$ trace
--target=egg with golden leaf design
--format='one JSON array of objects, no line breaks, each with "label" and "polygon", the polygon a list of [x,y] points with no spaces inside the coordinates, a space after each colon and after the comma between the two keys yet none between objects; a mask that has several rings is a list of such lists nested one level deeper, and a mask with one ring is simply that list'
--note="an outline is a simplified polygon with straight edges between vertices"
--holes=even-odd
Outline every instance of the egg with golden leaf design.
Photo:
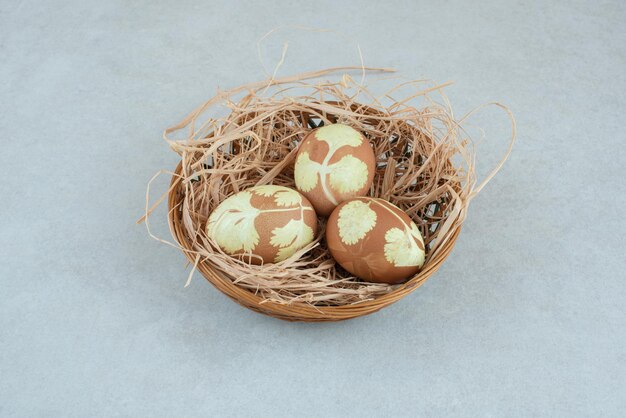
[{"label": "egg with golden leaf design", "polygon": [[224,252],[253,264],[272,263],[283,261],[313,241],[317,230],[317,216],[310,202],[297,191],[283,186],[265,185],[250,188],[235,194],[220,203],[210,215],[207,225],[207,234]]},{"label": "egg with golden leaf design", "polygon": [[349,272],[366,281],[393,284],[400,283],[418,272],[425,259],[425,248],[423,239],[417,226],[406,213],[396,206],[382,199],[367,197],[359,197],[343,202],[333,211],[328,220],[326,228],[326,241],[331,254],[340,265]]},{"label": "egg with golden leaf design", "polygon": [[296,188],[310,200],[318,214],[322,216],[328,216],[338,204],[353,197],[366,195],[372,183],[375,169],[375,155],[369,142],[360,132],[349,126],[341,124],[331,124],[313,130],[303,139],[296,156],[294,173]]}]

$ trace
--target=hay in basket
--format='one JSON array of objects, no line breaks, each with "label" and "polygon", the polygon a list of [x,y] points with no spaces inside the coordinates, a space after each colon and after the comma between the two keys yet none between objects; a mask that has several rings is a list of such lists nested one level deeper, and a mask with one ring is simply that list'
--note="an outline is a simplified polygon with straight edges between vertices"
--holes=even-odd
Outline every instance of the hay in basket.
[{"label": "hay in basket", "polygon": [[[169,226],[178,246],[197,270],[220,291],[247,308],[285,320],[316,321],[338,321],[372,313],[396,301],[417,288],[438,269],[450,253],[459,234],[471,200],[503,164],[511,150],[515,136],[515,122],[507,108],[497,103],[511,118],[513,135],[505,157],[491,174],[477,187],[472,144],[461,125],[464,117],[456,121],[442,89],[446,85],[434,85],[420,81],[403,83],[377,95],[348,75],[350,71],[359,70],[383,73],[391,70],[344,67],[319,71],[281,79],[272,79],[220,92],[189,115],[181,122],[165,131],[164,138],[181,159],[172,176],[167,196]],[[324,241],[325,220],[321,219],[315,241],[286,260],[275,264],[251,265],[225,254],[207,237],[206,222],[211,212],[227,197],[254,185],[273,184],[294,187],[293,164],[299,142],[311,129],[329,123],[345,123],[361,131],[373,146],[377,160],[376,172],[369,195],[389,200],[407,213],[419,227],[426,245],[426,261],[420,272],[403,284],[395,285],[363,282],[342,269],[331,257]],[[150,233],[148,218],[154,207],[149,208],[147,195],[145,220]],[[411,92],[397,99],[399,92],[408,88]],[[429,96],[434,93],[442,100],[436,101]]]}]

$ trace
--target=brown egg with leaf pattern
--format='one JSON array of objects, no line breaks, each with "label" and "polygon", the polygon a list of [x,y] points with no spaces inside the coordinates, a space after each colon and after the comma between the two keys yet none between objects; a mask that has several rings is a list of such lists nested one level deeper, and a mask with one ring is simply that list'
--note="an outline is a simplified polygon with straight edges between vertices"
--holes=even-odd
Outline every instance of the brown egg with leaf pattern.
[{"label": "brown egg with leaf pattern", "polygon": [[353,197],[366,195],[372,183],[375,169],[375,155],[369,142],[360,132],[349,126],[341,124],[329,124],[311,131],[303,140],[299,147],[296,157],[294,173],[296,188],[309,199],[319,216],[328,216],[338,204]]},{"label": "brown egg with leaf pattern", "polygon": [[331,254],[344,269],[365,281],[394,284],[401,283],[418,272],[425,259],[425,248],[423,239],[417,226],[405,212],[386,200],[368,197],[359,197],[344,202],[338,206],[329,217],[326,228],[326,241]]},{"label": "brown egg with leaf pattern", "polygon": [[317,230],[317,216],[310,202],[297,191],[283,186],[265,185],[250,188],[230,196],[216,207],[209,217],[207,224],[207,234],[225,253],[253,264],[276,263],[286,259],[313,241]]}]

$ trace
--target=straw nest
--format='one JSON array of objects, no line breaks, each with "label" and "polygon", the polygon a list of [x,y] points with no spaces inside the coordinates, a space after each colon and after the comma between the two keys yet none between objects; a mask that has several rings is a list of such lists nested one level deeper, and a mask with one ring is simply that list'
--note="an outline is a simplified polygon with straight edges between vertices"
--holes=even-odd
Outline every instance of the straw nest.
[{"label": "straw nest", "polygon": [[[273,79],[221,92],[194,111],[180,123],[166,130],[164,136],[181,160],[173,173],[168,193],[169,223],[172,234],[189,261],[209,282],[238,303],[255,311],[286,320],[323,321],[343,320],[374,312],[396,301],[417,288],[438,269],[450,253],[460,232],[471,199],[500,166],[481,185],[477,186],[472,145],[461,126],[462,118],[456,121],[440,86],[419,82],[403,83],[377,96],[347,75],[348,68],[324,70],[283,79]],[[208,217],[218,204],[231,195],[254,185],[273,184],[294,187],[293,164],[299,142],[311,129],[326,124],[339,122],[353,126],[369,139],[377,157],[376,173],[369,195],[386,199],[403,209],[418,225],[426,245],[426,261],[419,273],[399,286],[363,282],[343,270],[331,257],[324,241],[325,219],[320,219],[318,233],[314,242],[283,262],[260,266],[247,264],[224,253],[207,237],[206,224]],[[345,74],[335,81],[313,82],[309,80],[331,75],[339,70]],[[396,99],[397,93],[408,88],[413,91]],[[430,97],[434,92],[441,99],[437,102]],[[152,210],[146,203],[146,220]]]}]

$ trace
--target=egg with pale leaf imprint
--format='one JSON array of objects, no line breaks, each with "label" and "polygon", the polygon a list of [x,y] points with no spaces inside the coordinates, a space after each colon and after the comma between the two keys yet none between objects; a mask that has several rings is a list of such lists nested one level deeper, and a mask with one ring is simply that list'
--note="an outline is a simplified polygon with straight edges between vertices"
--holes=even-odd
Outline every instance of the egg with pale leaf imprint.
[{"label": "egg with pale leaf imprint", "polygon": [[331,124],[313,130],[303,139],[296,156],[294,173],[296,188],[307,197],[314,207],[318,215],[328,216],[338,204],[353,197],[366,195],[373,181],[375,166],[375,155],[369,142],[360,132],[349,126],[341,124]]},{"label": "egg with pale leaf imprint", "polygon": [[418,272],[425,259],[425,248],[423,239],[417,226],[405,212],[386,200],[368,197],[359,197],[343,202],[333,211],[328,220],[326,228],[326,241],[331,254],[344,269],[365,281],[394,284],[400,283]]},{"label": "egg with pale leaf imprint", "polygon": [[285,260],[312,242],[317,231],[317,216],[310,202],[297,191],[283,186],[263,185],[250,188],[230,196],[218,205],[209,217],[207,225],[207,235],[226,253],[253,264],[276,263]]}]

